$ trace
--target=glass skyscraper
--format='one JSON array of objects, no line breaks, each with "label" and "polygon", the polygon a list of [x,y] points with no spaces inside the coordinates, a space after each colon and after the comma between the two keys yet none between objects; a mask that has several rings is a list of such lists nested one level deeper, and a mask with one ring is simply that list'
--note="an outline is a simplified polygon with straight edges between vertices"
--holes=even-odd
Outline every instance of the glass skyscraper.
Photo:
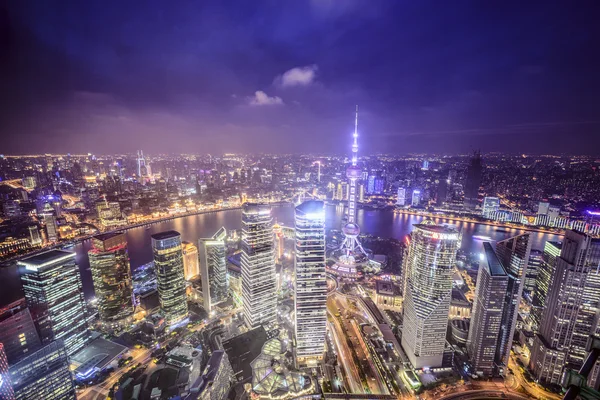
[{"label": "glass skyscraper", "polygon": [[225,241],[227,234],[225,228],[221,227],[211,238],[199,239],[199,247],[200,251],[199,255],[201,267],[200,272],[202,283],[203,300],[206,311],[210,312],[213,304],[216,304],[226,300],[228,291],[227,282],[226,245]]},{"label": "glass skyscraper", "polygon": [[437,225],[429,220],[415,226],[410,236],[410,243],[403,261],[404,291],[404,322],[402,338],[402,346],[414,368],[435,367],[441,366],[445,347],[448,319],[452,288],[452,274],[455,263],[460,233],[454,225]]},{"label": "glass skyscraper", "polygon": [[[586,345],[589,335],[600,335],[600,325],[597,320],[600,313],[600,240],[576,231],[567,231],[563,240],[560,256],[555,259],[553,275],[543,311],[539,333],[535,338],[530,363],[535,379],[546,384],[559,384],[565,367],[577,370],[581,367],[586,356]],[[590,384],[598,386],[598,376],[590,376]],[[594,373],[599,374],[597,368]]]},{"label": "glass skyscraper", "polygon": [[17,362],[25,356],[37,350],[42,346],[32,317],[24,298],[23,298],[8,305],[0,310],[0,343],[4,343],[4,350],[9,363],[13,364]]},{"label": "glass skyscraper", "polygon": [[277,297],[276,290],[276,274],[274,256],[274,236],[272,230],[272,223],[271,209],[268,204],[252,203],[244,203],[242,211],[242,250],[241,255],[242,287],[244,318],[246,325],[250,329],[276,322]]},{"label": "glass skyscraper", "polygon": [[33,316],[42,344],[47,344],[59,339],[63,340],[66,351],[69,356],[73,355],[87,344],[90,336],[86,319],[87,315],[79,270],[75,260],[75,253],[58,250],[53,250],[22,259],[18,263],[21,270],[21,279],[27,304]]},{"label": "glass skyscraper", "polygon": [[151,239],[155,269],[157,278],[157,286],[159,297],[160,309],[168,325],[178,322],[187,317],[188,310],[184,272],[181,236],[177,231],[167,231],[152,235]]},{"label": "glass skyscraper", "polygon": [[325,262],[325,216],[324,203],[320,201],[306,201],[295,208],[295,312],[296,358],[298,366],[314,366],[323,357],[325,346],[327,317],[326,312],[327,290]]},{"label": "glass skyscraper", "polygon": [[483,247],[483,255],[478,274],[477,279],[473,311],[467,343],[467,350],[476,375],[487,377],[492,376],[496,373],[496,350],[500,336],[503,313],[509,278],[505,270],[490,243],[484,242]]},{"label": "glass skyscraper", "polygon": [[10,367],[9,372],[16,400],[29,400],[33,399],[56,400],[67,400],[76,399],[76,396],[71,373],[69,369],[69,363],[63,340],[56,340],[30,355],[25,358],[18,363]]},{"label": "glass skyscraper", "polygon": [[12,387],[12,383],[10,379],[9,372],[9,367],[3,343],[0,343],[0,399],[5,400],[10,400],[14,399],[14,393]]},{"label": "glass skyscraper", "polygon": [[98,301],[98,308],[100,319],[105,322],[114,321],[124,318],[133,314],[132,294],[133,290],[125,233],[109,233],[93,237],[92,242],[93,246],[88,252],[89,259],[95,294]]}]

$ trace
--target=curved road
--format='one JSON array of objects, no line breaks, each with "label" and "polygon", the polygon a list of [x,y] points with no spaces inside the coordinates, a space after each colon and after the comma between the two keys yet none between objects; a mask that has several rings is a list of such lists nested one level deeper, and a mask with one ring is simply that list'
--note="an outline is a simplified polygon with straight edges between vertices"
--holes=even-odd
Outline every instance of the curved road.
[{"label": "curved road", "polygon": [[474,400],[497,399],[522,400],[530,400],[531,398],[525,395],[520,394],[516,393],[512,393],[500,390],[487,390],[484,389],[480,390],[470,390],[465,392],[449,394],[438,399],[441,400]]}]

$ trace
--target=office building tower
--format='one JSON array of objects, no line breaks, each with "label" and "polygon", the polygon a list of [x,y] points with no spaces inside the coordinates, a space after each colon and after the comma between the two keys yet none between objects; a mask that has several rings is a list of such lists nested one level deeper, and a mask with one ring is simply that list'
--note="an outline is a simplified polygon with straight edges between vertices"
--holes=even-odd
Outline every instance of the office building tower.
[{"label": "office building tower", "polygon": [[116,321],[127,317],[133,314],[133,288],[125,233],[118,233],[109,233],[96,236],[92,239],[92,247],[88,252],[90,266],[100,319],[104,322]]},{"label": "office building tower", "polygon": [[15,399],[9,374],[9,366],[3,343],[0,342],[0,400],[11,400]]},{"label": "office building tower", "polygon": [[483,242],[483,255],[478,272],[473,310],[467,343],[467,349],[475,374],[486,377],[494,376],[496,369],[496,351],[500,337],[503,313],[509,278],[505,270],[490,243]]},{"label": "office building tower", "polygon": [[525,275],[525,271],[527,266],[531,248],[530,234],[522,234],[496,243],[496,254],[504,267],[508,277],[508,284],[503,312],[501,328],[496,357],[498,368],[498,374],[504,375],[506,370],[511,349],[524,285]]},{"label": "office building tower", "polygon": [[401,206],[407,205],[406,204],[406,189],[403,187],[399,187],[397,191],[397,200],[396,205]]},{"label": "office building tower", "polygon": [[22,259],[17,263],[21,270],[21,279],[27,304],[31,312],[43,345],[47,344],[59,339],[63,340],[67,354],[71,356],[83,348],[88,342],[90,335],[87,323],[87,314],[79,270],[75,260],[75,253],[58,250],[53,250]]},{"label": "office building tower", "polygon": [[497,197],[491,197],[487,196],[489,197],[485,197],[483,202],[482,209],[482,216],[485,218],[491,218],[493,214],[494,213],[500,210],[500,199]]},{"label": "office building tower", "polygon": [[196,276],[200,275],[199,259],[198,248],[195,244],[188,242],[184,241],[182,244],[183,261],[184,269],[184,276],[186,280],[189,280]]},{"label": "office building tower", "polygon": [[531,302],[533,298],[537,279],[540,269],[542,261],[543,252],[538,250],[531,249],[529,258],[525,273],[524,292],[528,301]]},{"label": "office building tower", "polygon": [[600,331],[598,321],[600,297],[600,238],[594,238],[583,233],[575,231],[566,231],[560,254],[554,261],[554,271],[542,316],[539,333],[535,338],[530,361],[530,366],[536,379],[545,384],[559,384],[564,368],[580,369],[587,354],[585,348],[588,337],[593,334],[598,335]]},{"label": "office building tower", "polygon": [[27,355],[37,350],[42,346],[31,314],[27,307],[26,300],[23,298],[8,305],[0,310],[0,343],[4,343],[4,348],[9,364],[13,364],[17,362]]},{"label": "office building tower", "polygon": [[325,346],[327,317],[326,312],[327,290],[325,262],[325,216],[324,203],[320,201],[306,201],[295,208],[295,324],[296,358],[298,366],[315,366],[323,357]]},{"label": "office building tower", "polygon": [[445,180],[441,180],[438,184],[436,198],[436,205],[441,206],[447,201],[448,191],[448,182]]},{"label": "office building tower", "polygon": [[28,227],[29,234],[29,238],[31,246],[39,246],[42,244],[42,240],[38,227],[35,225],[33,225]]},{"label": "office building tower", "polygon": [[478,196],[482,175],[482,168],[481,155],[479,152],[475,152],[473,157],[471,158],[469,167],[468,167],[466,176],[464,192],[464,206],[467,210],[472,211],[476,209],[478,202]]},{"label": "office building tower", "polygon": [[56,221],[56,217],[55,216],[50,214],[46,214],[44,217],[44,221],[46,228],[47,240],[50,242],[54,242],[58,241],[58,233]]},{"label": "office building tower", "polygon": [[228,289],[227,278],[226,247],[226,242],[227,232],[223,226],[210,238],[199,239],[200,259],[200,272],[202,283],[203,300],[206,311],[210,313],[212,306],[226,300]]},{"label": "office building tower", "polygon": [[271,207],[267,204],[245,203],[242,209],[242,245],[241,260],[243,304],[244,318],[246,325],[250,329],[276,322],[277,297],[276,290],[276,272],[274,258],[274,243],[272,231]]},{"label": "office building tower", "polygon": [[413,189],[411,204],[412,207],[416,207],[420,205],[421,199],[421,191],[416,189],[414,191]]},{"label": "office building tower", "polygon": [[13,388],[15,400],[30,400],[34,399],[53,400],[76,400],[76,395],[71,373],[69,369],[69,364],[67,351],[62,340],[55,340],[22,360],[9,368],[9,373]]},{"label": "office building tower", "polygon": [[531,312],[532,320],[535,330],[538,331],[541,321],[542,313],[546,306],[546,302],[549,290],[554,274],[555,261],[557,257],[559,257],[562,247],[562,242],[548,241],[544,245],[544,250],[542,254],[542,260],[539,267],[535,285],[535,290],[533,298],[533,304]]},{"label": "office building tower", "polygon": [[362,183],[358,185],[358,202],[363,203],[364,201],[365,187]]},{"label": "office building tower", "polygon": [[188,308],[186,298],[186,288],[184,274],[182,246],[180,233],[173,231],[165,231],[151,236],[154,264],[157,280],[157,286],[159,297],[160,309],[168,325],[179,322],[187,317],[188,313]]},{"label": "office building tower", "polygon": [[429,160],[424,160],[422,166],[421,170],[429,170]]},{"label": "office building tower", "polygon": [[414,368],[433,367],[438,367],[442,365],[452,288],[452,274],[455,263],[459,239],[459,231],[453,225],[438,225],[428,220],[423,223],[415,225],[410,237],[410,241],[403,262],[404,286],[404,325],[402,339],[402,346]]},{"label": "office building tower", "polygon": [[276,263],[280,262],[284,254],[284,240],[285,238],[283,232],[282,226],[277,223],[273,226],[273,231],[275,243],[275,257]]}]

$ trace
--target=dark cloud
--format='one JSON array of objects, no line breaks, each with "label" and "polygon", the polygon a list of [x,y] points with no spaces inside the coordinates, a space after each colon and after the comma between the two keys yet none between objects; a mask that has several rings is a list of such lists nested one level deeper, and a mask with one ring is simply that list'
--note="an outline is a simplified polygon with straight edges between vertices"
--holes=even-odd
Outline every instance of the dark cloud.
[{"label": "dark cloud", "polygon": [[353,104],[361,104],[361,144],[364,151],[467,151],[472,148],[518,152],[593,152],[600,147],[599,119],[600,57],[596,47],[600,31],[593,14],[595,2],[457,2],[361,0],[251,1],[135,1],[21,0],[6,3],[0,10],[0,129],[3,153],[56,152],[119,152],[142,148],[148,152],[299,151],[327,152],[348,150],[345,142],[352,127]]}]

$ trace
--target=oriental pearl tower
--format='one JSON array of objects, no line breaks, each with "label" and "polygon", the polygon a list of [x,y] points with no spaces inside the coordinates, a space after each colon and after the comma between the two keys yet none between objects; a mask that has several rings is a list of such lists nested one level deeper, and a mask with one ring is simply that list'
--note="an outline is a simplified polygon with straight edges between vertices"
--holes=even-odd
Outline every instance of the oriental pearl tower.
[{"label": "oriental pearl tower", "polygon": [[345,237],[341,247],[343,253],[339,260],[345,264],[354,264],[356,260],[356,256],[362,255],[366,256],[366,252],[361,245],[358,240],[360,229],[356,221],[357,180],[361,177],[362,171],[358,165],[358,130],[358,105],[356,105],[355,126],[353,137],[351,165],[346,169],[346,175],[349,181],[348,212],[348,222],[343,226],[342,231]]}]

